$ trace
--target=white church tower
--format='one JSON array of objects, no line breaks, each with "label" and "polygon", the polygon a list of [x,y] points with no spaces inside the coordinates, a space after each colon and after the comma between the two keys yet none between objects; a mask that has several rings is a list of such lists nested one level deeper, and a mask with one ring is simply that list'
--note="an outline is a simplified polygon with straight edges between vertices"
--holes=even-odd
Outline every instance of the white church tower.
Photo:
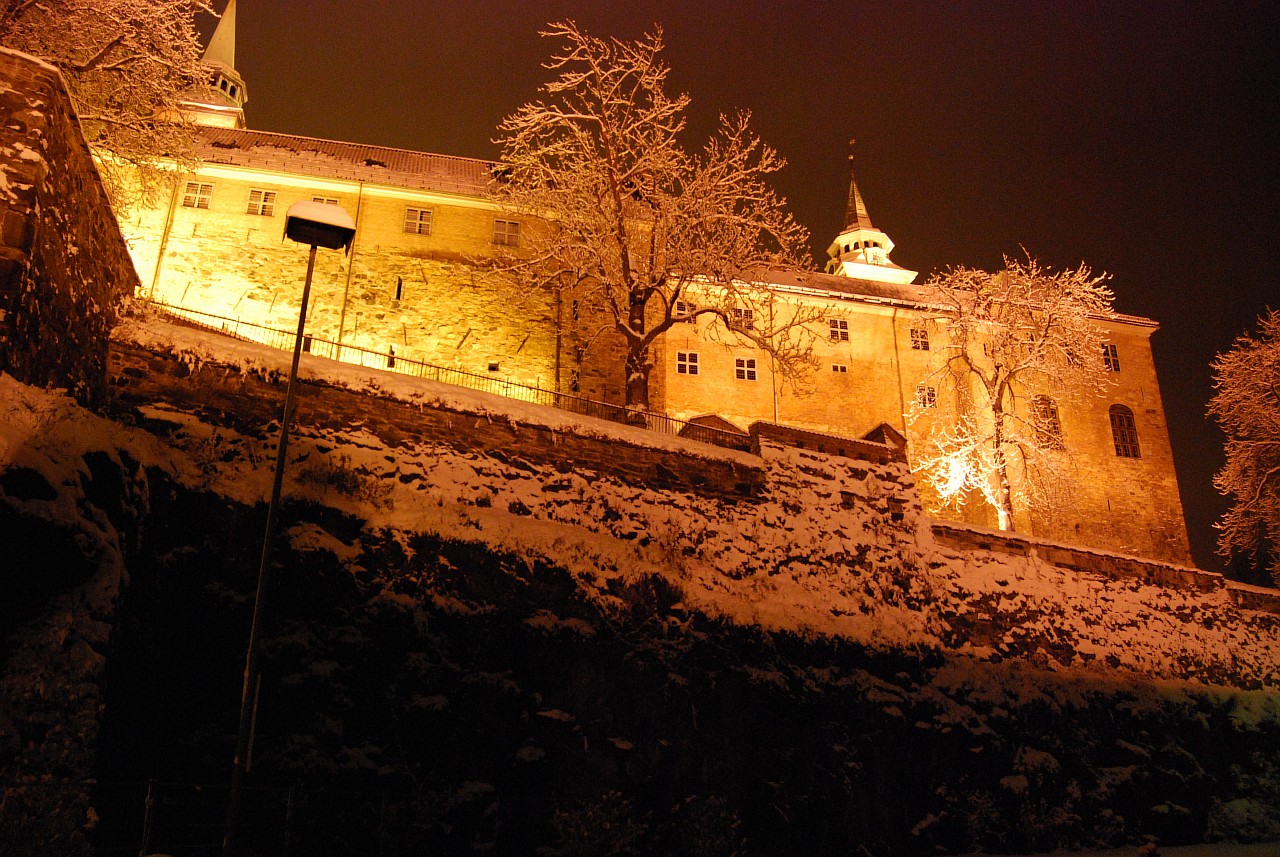
[{"label": "white church tower", "polygon": [[888,235],[873,225],[857,185],[853,167],[853,139],[849,151],[850,181],[845,227],[828,249],[829,260],[826,269],[827,273],[869,281],[905,284],[913,281],[918,273],[897,266],[888,259],[894,245]]},{"label": "white church tower", "polygon": [[248,99],[244,81],[235,68],[235,44],[236,0],[229,0],[203,56],[203,62],[209,75],[207,83],[194,90],[182,103],[181,108],[184,115],[196,124],[239,129],[246,127],[243,106]]}]

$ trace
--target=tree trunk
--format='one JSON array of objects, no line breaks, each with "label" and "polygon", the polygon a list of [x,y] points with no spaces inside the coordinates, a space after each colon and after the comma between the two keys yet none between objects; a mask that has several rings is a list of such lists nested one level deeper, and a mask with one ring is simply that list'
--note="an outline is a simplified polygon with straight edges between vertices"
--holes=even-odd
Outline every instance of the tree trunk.
[{"label": "tree trunk", "polygon": [[625,367],[626,375],[626,406],[628,413],[627,423],[645,425],[645,414],[649,409],[649,382],[648,349],[644,346],[633,346],[629,344]]},{"label": "tree trunk", "polygon": [[645,337],[646,321],[645,309],[646,303],[643,296],[633,291],[630,296],[627,341],[627,356],[625,364],[625,381],[627,420],[628,424],[646,425],[645,413],[649,410],[649,387],[648,342]]},{"label": "tree trunk", "polygon": [[1002,404],[997,396],[993,401],[991,410],[994,421],[993,444],[993,459],[996,481],[995,503],[998,519],[998,528],[1004,531],[1014,531],[1012,511],[1012,493],[1007,470],[1007,462],[1003,448],[1003,421],[1004,417]]}]

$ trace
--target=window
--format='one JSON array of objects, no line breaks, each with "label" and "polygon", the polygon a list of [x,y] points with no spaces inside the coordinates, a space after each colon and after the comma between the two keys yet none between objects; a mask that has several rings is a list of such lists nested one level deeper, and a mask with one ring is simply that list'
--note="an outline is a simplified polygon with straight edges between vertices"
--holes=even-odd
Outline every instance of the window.
[{"label": "window", "polygon": [[694,323],[695,319],[691,317],[696,310],[695,304],[682,300],[677,300],[674,305],[673,316],[678,323]]},{"label": "window", "polygon": [[832,364],[831,368],[833,373],[842,374],[847,374],[848,370],[848,366],[844,364]]},{"label": "window", "polygon": [[260,190],[250,190],[247,214],[270,217],[274,215],[274,208],[277,196],[276,192]]},{"label": "window", "polygon": [[750,309],[735,308],[731,310],[730,325],[731,329],[748,330],[754,328],[754,311]]},{"label": "window", "polygon": [[935,387],[923,385],[919,385],[916,389],[916,402],[919,407],[926,408],[935,408],[937,403],[937,392]]},{"label": "window", "polygon": [[1037,440],[1042,446],[1053,448],[1063,448],[1061,424],[1056,403],[1050,398],[1045,396],[1037,396],[1032,401],[1032,414],[1033,426]]},{"label": "window", "polygon": [[207,183],[187,182],[181,206],[202,209],[209,209],[210,207],[213,185]]},{"label": "window", "polygon": [[699,375],[699,369],[698,354],[691,352],[677,352],[677,374],[694,375]]},{"label": "window", "polygon": [[834,342],[849,341],[848,323],[847,320],[835,319],[829,319],[829,339]]},{"label": "window", "polygon": [[1109,415],[1116,457],[1140,459],[1141,455],[1135,421],[1132,410],[1123,405],[1117,404],[1110,407]]},{"label": "window", "polygon": [[430,235],[432,230],[432,211],[424,209],[410,207],[406,209],[404,223],[404,232],[410,234]]},{"label": "window", "polygon": [[916,350],[926,351],[930,350],[930,343],[928,331],[923,328],[911,328],[910,333],[911,349]]},{"label": "window", "polygon": [[1108,371],[1116,372],[1120,372],[1120,364],[1117,347],[1111,343],[1104,343],[1102,346],[1104,365]]},{"label": "window", "polygon": [[519,245],[519,222],[516,221],[504,220],[499,219],[494,221],[493,243],[497,245],[514,247]]},{"label": "window", "polygon": [[738,380],[757,381],[756,358],[735,358],[735,378]]},{"label": "window", "polygon": [[318,196],[313,196],[311,201],[324,204],[337,206],[339,202],[337,198],[324,197]]}]

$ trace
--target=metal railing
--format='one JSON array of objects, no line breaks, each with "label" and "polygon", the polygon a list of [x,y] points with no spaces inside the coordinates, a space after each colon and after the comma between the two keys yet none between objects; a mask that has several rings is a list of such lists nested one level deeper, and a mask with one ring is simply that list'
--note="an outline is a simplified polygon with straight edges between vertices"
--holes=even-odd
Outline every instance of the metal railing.
[{"label": "metal railing", "polygon": [[[384,352],[336,342],[307,334],[303,337],[303,352],[344,363],[440,382],[618,423],[636,425],[655,432],[731,449],[746,450],[751,446],[747,436],[647,411],[636,412],[623,406],[448,367],[396,355],[393,348]],[[295,333],[187,307],[169,304],[152,299],[146,302],[163,315],[188,326],[288,351],[294,348]]]}]

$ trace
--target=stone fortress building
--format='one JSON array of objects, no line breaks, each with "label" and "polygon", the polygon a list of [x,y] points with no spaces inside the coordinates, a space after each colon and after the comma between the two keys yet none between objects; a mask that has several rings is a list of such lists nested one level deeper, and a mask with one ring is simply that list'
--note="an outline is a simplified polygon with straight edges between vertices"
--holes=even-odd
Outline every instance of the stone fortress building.
[{"label": "stone fortress building", "polygon": [[[316,339],[606,402],[621,403],[625,394],[620,342],[604,340],[585,353],[575,332],[576,307],[556,297],[519,298],[482,263],[498,250],[516,246],[538,223],[503,212],[485,195],[495,166],[487,161],[250,130],[244,126],[245,82],[235,70],[235,0],[231,1],[207,49],[212,83],[186,105],[196,123],[201,169],[178,180],[170,197],[123,219],[138,271],[142,297],[237,322],[290,331],[296,326],[306,249],[282,239],[284,213],[294,201],[315,200],[341,205],[356,221],[356,235],[349,255],[323,254],[318,261],[307,330]],[[777,271],[766,280],[775,300],[820,306],[825,324],[814,330],[817,368],[807,389],[795,390],[775,377],[767,355],[712,321],[677,324],[654,348],[649,401],[654,412],[741,430],[761,420],[828,436],[830,449],[888,424],[905,438],[909,461],[924,429],[906,418],[914,402],[925,409],[939,400],[925,380],[939,364],[939,345],[916,274],[890,262],[893,241],[873,224],[851,171],[846,226],[830,245],[826,272]],[[1115,382],[1106,395],[1082,405],[1057,402],[1062,442],[1072,458],[1075,477],[1070,507],[1039,513],[1015,509],[1015,526],[1021,534],[1189,565],[1188,543],[1149,338],[1159,327],[1150,319],[1120,315],[1097,322],[1105,328],[1107,365]],[[956,515],[972,525],[995,526],[994,510],[975,502]]]}]

